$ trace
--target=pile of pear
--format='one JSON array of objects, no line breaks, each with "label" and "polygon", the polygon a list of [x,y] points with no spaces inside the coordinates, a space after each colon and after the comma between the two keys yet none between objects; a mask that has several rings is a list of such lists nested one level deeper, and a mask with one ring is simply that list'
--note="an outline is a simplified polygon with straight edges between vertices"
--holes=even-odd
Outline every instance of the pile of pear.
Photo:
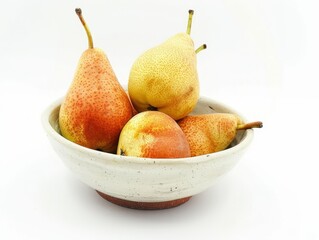
[{"label": "pile of pear", "polygon": [[88,40],[88,49],[84,51],[80,59],[72,82],[61,105],[59,113],[59,124],[61,135],[72,142],[88,148],[125,156],[129,156],[149,158],[180,158],[197,156],[221,151],[230,146],[239,130],[262,127],[262,122],[244,123],[238,115],[227,113],[216,113],[196,115],[190,114],[196,106],[200,95],[200,84],[197,71],[197,54],[207,46],[204,44],[195,49],[193,40],[190,35],[194,11],[189,9],[187,28],[185,33],[179,33],[171,37],[161,44],[150,49],[141,54],[132,65],[128,80],[128,91],[126,92],[119,82],[109,60],[103,50],[94,47],[92,35],[83,17],[81,8],[75,10],[85,30]]}]

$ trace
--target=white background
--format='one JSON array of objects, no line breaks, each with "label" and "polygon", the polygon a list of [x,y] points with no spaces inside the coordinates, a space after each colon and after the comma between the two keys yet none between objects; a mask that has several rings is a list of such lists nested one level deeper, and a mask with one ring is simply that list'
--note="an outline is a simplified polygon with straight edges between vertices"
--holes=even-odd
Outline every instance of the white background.
[{"label": "white background", "polygon": [[[0,239],[202,239],[319,239],[318,224],[319,220],[318,173],[318,93],[319,19],[318,14],[319,4],[314,1],[290,0],[272,0],[158,1],[139,0],[135,1],[53,1],[49,3],[38,0],[19,1],[15,0],[1,6],[0,27]],[[106,52],[121,83],[126,85],[131,65],[135,58],[145,50],[160,43],[170,36],[186,29],[188,9],[195,9],[191,33],[196,47],[206,42],[208,48],[198,54],[198,68],[202,95],[221,101],[236,109],[251,121],[260,120],[264,121],[264,129],[256,129],[254,140],[243,159],[233,170],[208,190],[194,197],[187,203],[177,208],[159,211],[137,211],[116,206],[103,200],[91,189],[82,183],[66,168],[50,146],[41,125],[41,112],[54,100],[64,95],[71,82],[78,59],[87,46],[85,33],[74,11],[74,7],[81,7],[92,32],[95,45]]]}]

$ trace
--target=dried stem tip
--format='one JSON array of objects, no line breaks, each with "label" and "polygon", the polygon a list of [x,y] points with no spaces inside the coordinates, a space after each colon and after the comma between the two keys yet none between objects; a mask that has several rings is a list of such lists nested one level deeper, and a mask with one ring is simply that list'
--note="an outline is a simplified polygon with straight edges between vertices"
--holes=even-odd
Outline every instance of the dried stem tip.
[{"label": "dried stem tip", "polygon": [[82,12],[81,8],[76,8],[75,11],[78,16],[79,16],[83,13]]}]

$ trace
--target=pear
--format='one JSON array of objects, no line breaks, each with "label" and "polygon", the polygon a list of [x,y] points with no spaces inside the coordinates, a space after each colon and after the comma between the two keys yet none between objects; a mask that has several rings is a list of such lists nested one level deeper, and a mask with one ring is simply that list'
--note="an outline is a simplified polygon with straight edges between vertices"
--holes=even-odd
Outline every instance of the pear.
[{"label": "pear", "polygon": [[118,81],[116,76],[105,53],[100,49],[94,48],[91,33],[83,18],[81,9],[76,9],[77,14],[85,29],[88,38],[89,48],[85,50],[80,58],[73,80],[60,109],[59,116],[59,125],[63,136],[73,142],[92,149],[97,149],[108,152],[116,152],[119,135],[123,127],[132,116],[132,107],[128,96]]},{"label": "pear", "polygon": [[217,152],[226,149],[235,138],[238,130],[243,130],[253,128],[260,128],[263,126],[261,122],[258,121],[245,124],[238,115],[234,114],[226,113],[212,113],[214,114],[191,115],[184,118],[178,121],[178,124],[184,132],[189,143],[191,152],[191,156],[195,156],[207,154]]},{"label": "pear", "polygon": [[164,113],[157,111],[146,111],[139,113],[130,119],[124,127],[120,135],[117,152],[118,155],[153,158],[175,158],[190,157],[190,151],[189,144],[183,132],[175,120]]},{"label": "pear", "polygon": [[195,50],[193,41],[190,36],[191,27],[194,10],[189,10],[189,15],[187,29],[186,33],[179,33],[173,36],[161,44],[150,49],[145,52],[140,56],[136,60],[133,64],[130,73],[128,83],[128,89],[131,100],[135,108],[139,112],[150,110],[157,110],[167,114],[176,120],[183,118],[193,110],[199,98],[199,83],[197,69],[196,53],[206,48],[205,44]]}]

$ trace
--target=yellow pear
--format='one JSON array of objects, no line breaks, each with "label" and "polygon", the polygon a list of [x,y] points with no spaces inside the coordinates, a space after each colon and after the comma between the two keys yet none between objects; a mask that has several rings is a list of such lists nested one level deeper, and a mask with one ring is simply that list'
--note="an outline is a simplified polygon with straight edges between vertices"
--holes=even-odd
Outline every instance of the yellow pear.
[{"label": "yellow pear", "polygon": [[89,148],[102,150],[108,152],[116,152],[117,145],[120,132],[125,124],[132,116],[132,107],[128,96],[118,81],[107,57],[101,49],[94,48],[91,34],[82,15],[81,9],[76,9],[76,12],[80,19],[86,31],[88,37],[89,47],[82,55],[79,61],[75,75],[71,85],[61,106],[59,114],[59,123],[62,135],[66,138],[76,143]]},{"label": "yellow pear", "polygon": [[175,120],[170,117],[166,114],[158,111],[144,111],[136,115],[129,120],[122,130],[118,145],[117,154],[121,155],[138,157],[159,158],[175,158],[190,157],[190,151],[189,144],[186,139],[185,135]]},{"label": "yellow pear", "polygon": [[243,130],[253,128],[262,128],[262,122],[253,122],[245,124],[237,115],[228,113],[212,113],[214,114],[191,115],[184,118],[178,121],[178,124],[184,132],[189,143],[191,152],[191,156],[195,156],[207,154],[220,151],[226,149],[235,138],[238,130]]},{"label": "yellow pear", "polygon": [[176,120],[183,118],[191,112],[197,103],[199,96],[199,83],[197,69],[196,53],[206,48],[205,44],[195,50],[193,42],[190,36],[193,10],[189,10],[189,19],[186,33],[180,33],[173,36],[160,45],[150,49],[137,58],[132,67],[130,72],[128,84],[128,89],[131,100],[136,110],[139,112],[150,110],[157,110],[167,114]]}]

